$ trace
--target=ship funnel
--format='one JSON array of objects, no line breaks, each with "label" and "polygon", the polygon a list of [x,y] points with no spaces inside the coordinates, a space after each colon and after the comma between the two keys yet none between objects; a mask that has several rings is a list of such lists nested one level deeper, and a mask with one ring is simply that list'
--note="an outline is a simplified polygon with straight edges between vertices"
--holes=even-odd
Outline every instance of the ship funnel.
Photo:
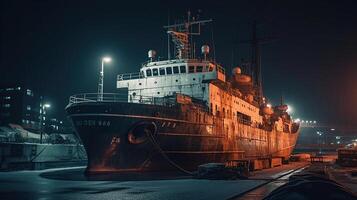
[{"label": "ship funnel", "polygon": [[203,45],[201,48],[201,52],[204,56],[204,60],[208,59],[207,58],[208,53],[209,55],[209,50],[210,50],[208,45]]},{"label": "ship funnel", "polygon": [[150,62],[154,61],[154,60],[156,56],[156,51],[154,50],[149,50],[148,53],[148,57],[150,60]]}]

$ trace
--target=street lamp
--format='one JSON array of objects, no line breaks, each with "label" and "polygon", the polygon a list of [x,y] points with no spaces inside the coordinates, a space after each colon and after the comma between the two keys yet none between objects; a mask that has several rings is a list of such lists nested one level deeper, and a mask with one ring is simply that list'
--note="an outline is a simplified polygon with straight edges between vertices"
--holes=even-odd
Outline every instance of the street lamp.
[{"label": "street lamp", "polygon": [[320,136],[318,136],[319,140],[319,145],[320,143],[319,148],[319,154],[322,154],[322,145],[325,144],[325,134],[323,132],[319,131],[315,132]]},{"label": "street lamp", "polygon": [[101,70],[99,75],[98,92],[98,101],[103,101],[103,88],[104,72],[104,63],[107,63],[111,62],[111,58],[109,57],[103,57],[101,63]]},{"label": "street lamp", "polygon": [[46,108],[50,108],[51,106],[50,104],[46,103],[41,105],[40,116],[40,142],[42,145],[43,141],[43,128],[44,130],[43,120]]}]

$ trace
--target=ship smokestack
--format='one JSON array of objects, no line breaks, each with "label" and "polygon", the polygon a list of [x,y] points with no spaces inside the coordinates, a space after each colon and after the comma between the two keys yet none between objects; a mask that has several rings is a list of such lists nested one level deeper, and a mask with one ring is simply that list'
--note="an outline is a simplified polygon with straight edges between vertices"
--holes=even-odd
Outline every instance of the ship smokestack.
[{"label": "ship smokestack", "polygon": [[203,45],[201,48],[201,52],[204,56],[204,60],[207,60],[207,55],[209,54],[209,50],[210,50],[208,45]]}]

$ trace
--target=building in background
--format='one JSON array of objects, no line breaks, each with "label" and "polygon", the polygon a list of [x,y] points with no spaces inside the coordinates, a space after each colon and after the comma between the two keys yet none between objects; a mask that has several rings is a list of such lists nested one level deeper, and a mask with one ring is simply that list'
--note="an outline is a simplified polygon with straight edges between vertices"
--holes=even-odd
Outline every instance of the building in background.
[{"label": "building in background", "polygon": [[38,131],[40,126],[39,120],[40,118],[40,112],[43,112],[40,108],[40,97],[34,93],[31,89],[21,86],[17,86],[13,87],[4,87],[0,88],[0,125],[16,124],[20,125],[26,129]]},{"label": "building in background", "polygon": [[72,127],[67,124],[63,121],[56,118],[50,118],[46,119],[45,129],[44,130],[45,132],[50,134],[53,133],[71,134],[74,132],[74,131]]}]

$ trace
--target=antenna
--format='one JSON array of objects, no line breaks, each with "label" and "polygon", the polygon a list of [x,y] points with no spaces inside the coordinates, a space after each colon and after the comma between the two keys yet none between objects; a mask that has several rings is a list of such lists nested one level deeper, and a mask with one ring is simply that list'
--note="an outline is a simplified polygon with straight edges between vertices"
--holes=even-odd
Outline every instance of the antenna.
[{"label": "antenna", "polygon": [[[168,47],[167,48],[168,60],[172,59],[171,58],[171,54],[170,50],[171,52],[170,45],[170,36],[168,33],[167,38],[167,43]],[[168,26],[170,23],[170,11],[168,8]]]},{"label": "antenna", "polygon": [[[200,35],[201,33],[201,25],[203,25],[207,23],[212,22],[212,19],[195,21],[195,19],[191,17],[191,14],[189,10],[187,17],[187,21],[182,23],[165,26],[163,27],[168,30],[167,31],[168,35],[171,36],[172,41],[175,45],[176,58],[181,59],[188,59],[194,57],[191,45],[192,36],[195,35]],[[197,24],[197,30],[193,32],[193,26]]]}]

